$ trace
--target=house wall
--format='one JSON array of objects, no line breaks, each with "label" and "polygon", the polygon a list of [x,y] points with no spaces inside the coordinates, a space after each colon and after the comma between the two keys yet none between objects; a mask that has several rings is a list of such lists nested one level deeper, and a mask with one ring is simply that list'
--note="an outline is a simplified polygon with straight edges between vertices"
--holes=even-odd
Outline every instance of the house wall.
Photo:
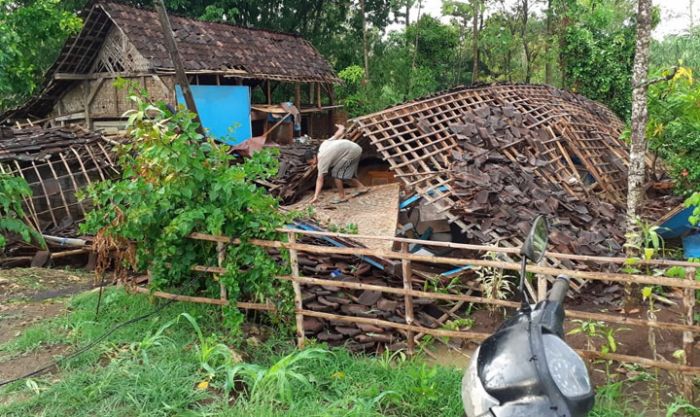
[{"label": "house wall", "polygon": [[[120,119],[127,110],[135,108],[134,104],[129,98],[130,93],[128,89],[114,87],[115,77],[109,74],[96,74],[96,79],[80,81],[75,81],[73,86],[63,94],[50,114],[49,118],[57,118],[61,121],[85,121],[86,117],[93,123],[96,119]],[[151,99],[157,101],[161,100],[174,105],[174,77],[167,75],[146,75],[142,76],[121,77],[138,88],[144,90]],[[88,114],[83,113],[87,107]]]}]

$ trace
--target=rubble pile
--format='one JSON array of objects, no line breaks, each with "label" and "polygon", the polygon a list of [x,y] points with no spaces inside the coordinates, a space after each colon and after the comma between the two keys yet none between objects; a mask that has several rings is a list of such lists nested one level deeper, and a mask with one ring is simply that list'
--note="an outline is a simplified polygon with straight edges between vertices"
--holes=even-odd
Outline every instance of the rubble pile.
[{"label": "rubble pile", "polygon": [[282,204],[291,204],[297,201],[307,191],[313,187],[315,175],[315,169],[311,169],[304,157],[306,151],[315,149],[315,145],[309,144],[294,143],[289,145],[283,145],[279,146],[280,153],[279,157],[280,161],[278,175],[273,179],[268,180],[268,188],[271,193],[280,199]]},{"label": "rubble pile", "polygon": [[[354,316],[384,320],[405,324],[405,307],[404,298],[398,295],[373,291],[348,289],[330,286],[302,285],[302,297],[304,309],[346,316]],[[371,352],[386,348],[393,350],[406,348],[405,335],[395,329],[366,324],[358,324],[337,320],[326,320],[305,316],[304,325],[306,336],[315,338],[332,346],[343,345],[352,350]],[[333,255],[318,255],[300,252],[298,256],[299,268],[302,276],[333,280],[402,288],[402,279],[354,256],[337,254]],[[438,328],[441,324],[438,318],[444,313],[432,300],[414,298],[414,313],[416,324],[429,328]],[[326,246],[331,245],[328,241],[307,236],[299,241],[303,243]],[[346,247],[362,247],[362,245],[352,240],[332,238]],[[377,258],[371,258],[372,263],[380,264],[386,262]],[[416,276],[415,289],[419,289],[421,279]]]},{"label": "rubble pile", "polygon": [[459,142],[459,148],[453,151],[453,162],[450,175],[453,192],[458,199],[454,211],[470,226],[466,233],[468,237],[480,242],[495,244],[505,238],[526,236],[532,218],[540,214],[546,215],[551,222],[551,251],[589,255],[613,255],[619,253],[624,237],[624,211],[590,193],[585,200],[566,190],[566,186],[586,189],[579,179],[584,176],[571,177],[565,185],[553,180],[556,166],[543,156],[542,144],[547,134],[540,129],[524,127],[525,118],[511,106],[483,108],[464,115],[463,122],[450,125]]}]

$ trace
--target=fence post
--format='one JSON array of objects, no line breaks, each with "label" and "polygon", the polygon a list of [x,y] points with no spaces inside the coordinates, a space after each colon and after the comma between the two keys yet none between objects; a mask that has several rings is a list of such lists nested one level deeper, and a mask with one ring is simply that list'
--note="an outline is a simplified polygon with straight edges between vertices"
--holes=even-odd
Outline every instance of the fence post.
[{"label": "fence post", "polygon": [[[305,339],[305,335],[303,323],[304,319],[302,311],[303,307],[302,295],[300,285],[298,281],[299,275],[298,257],[297,250],[290,247],[289,252],[292,277],[292,284],[294,292],[296,323],[296,330],[299,349],[304,348]],[[288,242],[292,245],[296,243],[296,234],[293,232],[288,232]]]},{"label": "fence post", "polygon": [[[226,245],[222,242],[217,242],[217,256],[218,266],[223,269],[224,266]],[[220,275],[218,275],[218,279],[220,286],[220,300],[228,300],[227,294],[227,290],[224,284],[220,279]]]},{"label": "fence post", "polygon": [[[406,259],[402,259],[402,269],[403,287],[406,292],[412,290],[412,272],[410,260]],[[414,320],[413,301],[412,295],[405,293],[405,320],[407,325],[413,325]],[[407,347],[408,355],[411,356],[414,354],[414,345],[415,343],[413,331],[407,331]],[[408,243],[402,241],[401,246],[401,250],[404,254],[408,253]]]},{"label": "fence post", "polygon": [[542,274],[537,274],[538,291],[537,298],[537,302],[545,300],[547,291],[547,281],[546,277]]},{"label": "fence post", "polygon": [[[686,315],[686,324],[690,325],[694,325],[694,309],[696,302],[695,293],[694,289],[689,288],[684,290],[683,305]],[[693,366],[693,361],[694,333],[691,331],[683,331],[683,346],[684,354],[683,359],[684,365]],[[692,374],[685,374],[683,378],[683,395],[691,404],[694,400],[694,383]],[[687,267],[686,270],[686,279],[694,281],[696,276],[696,268]]]}]

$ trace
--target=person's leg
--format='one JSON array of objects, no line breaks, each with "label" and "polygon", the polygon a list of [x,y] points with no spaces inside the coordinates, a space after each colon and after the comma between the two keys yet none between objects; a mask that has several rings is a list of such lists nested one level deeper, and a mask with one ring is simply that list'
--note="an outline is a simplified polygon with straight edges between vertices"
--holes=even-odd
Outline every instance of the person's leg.
[{"label": "person's leg", "polygon": [[359,190],[357,191],[363,192],[367,190],[367,187],[360,181],[356,178],[349,179],[355,187],[359,188]]},{"label": "person's leg", "polygon": [[343,185],[343,181],[342,179],[334,178],[335,185],[338,192],[339,197],[341,200],[345,199],[345,194]]}]

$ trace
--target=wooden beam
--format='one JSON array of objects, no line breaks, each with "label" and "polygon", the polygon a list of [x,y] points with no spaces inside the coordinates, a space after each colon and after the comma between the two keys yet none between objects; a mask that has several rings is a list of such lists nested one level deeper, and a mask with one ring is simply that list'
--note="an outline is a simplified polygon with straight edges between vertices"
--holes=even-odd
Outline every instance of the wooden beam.
[{"label": "wooden beam", "polygon": [[299,110],[301,107],[301,87],[300,83],[295,83],[295,105]]},{"label": "wooden beam", "polygon": [[198,130],[203,134],[203,127],[200,120],[196,106],[179,52],[174,38],[172,29],[163,0],[156,0],[154,4],[157,10],[165,39],[165,46],[169,53],[175,69],[176,77],[182,89],[186,104],[189,110],[195,114],[195,122],[199,124]]},{"label": "wooden beam", "polygon": [[73,73],[54,73],[53,78],[56,80],[84,80],[92,78],[89,74]]}]

